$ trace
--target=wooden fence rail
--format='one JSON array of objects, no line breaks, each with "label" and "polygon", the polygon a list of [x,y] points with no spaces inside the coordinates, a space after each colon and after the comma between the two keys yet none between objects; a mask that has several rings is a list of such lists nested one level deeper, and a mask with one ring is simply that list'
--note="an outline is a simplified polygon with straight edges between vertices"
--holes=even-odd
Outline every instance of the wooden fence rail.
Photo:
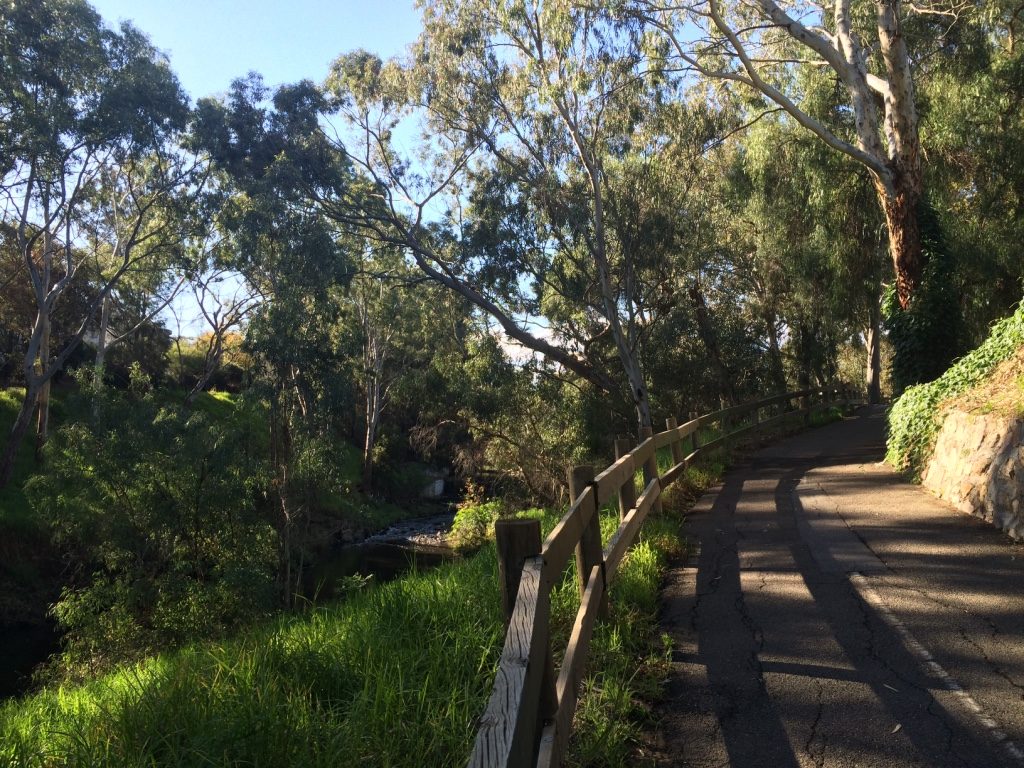
[{"label": "wooden fence rail", "polygon": [[[642,432],[640,444],[630,449],[628,441],[616,440],[616,461],[595,476],[593,467],[575,467],[569,472],[571,507],[541,543],[539,520],[500,520],[496,526],[503,600],[509,624],[491,695],[478,727],[470,768],[556,768],[561,764],[568,742],[594,625],[607,612],[607,591],[650,511],[660,508],[660,494],[686,471],[701,455],[745,433],[800,416],[806,424],[813,412],[835,406],[848,407],[855,402],[852,389],[842,386],[789,392],[698,416],[682,424],[670,418],[663,433]],[[560,669],[555,677],[549,629],[551,588],[559,582],[573,552],[576,558],[580,605]],[[621,524],[602,548],[598,511],[614,498],[618,503]],[[668,449],[672,466],[661,475],[658,471],[658,449]],[[642,471],[644,487],[638,497],[635,476]]]}]

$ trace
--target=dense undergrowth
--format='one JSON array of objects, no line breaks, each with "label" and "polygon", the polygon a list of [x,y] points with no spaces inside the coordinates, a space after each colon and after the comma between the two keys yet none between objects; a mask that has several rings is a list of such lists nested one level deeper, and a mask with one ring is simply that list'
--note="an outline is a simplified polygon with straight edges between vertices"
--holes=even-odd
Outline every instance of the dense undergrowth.
[{"label": "dense undergrowth", "polygon": [[919,478],[930,456],[941,425],[942,406],[945,401],[962,394],[980,382],[1002,362],[1012,356],[1024,343],[1024,303],[1012,315],[994,324],[986,341],[952,365],[943,375],[931,382],[908,388],[892,407],[888,419],[889,429],[886,458],[890,464],[915,478]]},{"label": "dense undergrowth", "polygon": [[[355,766],[452,766],[464,764],[470,752],[477,719],[486,704],[504,634],[493,544],[487,541],[472,557],[425,572],[413,572],[390,583],[354,590],[345,600],[249,628],[228,641],[198,643],[123,667],[83,685],[54,686],[0,707],[0,765],[25,767],[162,765]],[[666,674],[668,648],[657,627],[657,595],[668,560],[682,551],[678,531],[681,514],[723,472],[728,456],[720,449],[663,494],[664,514],[650,517],[611,590],[609,619],[596,627],[570,746],[569,765],[620,767],[633,764],[637,744]],[[552,594],[552,646],[559,663],[579,604],[573,562]],[[617,511],[610,505],[601,511],[602,536],[606,541],[618,524]],[[530,510],[548,532],[558,519],[556,511]]]},{"label": "dense undergrowth", "polygon": [[[351,765],[436,766],[464,764],[472,745],[474,722],[485,705],[503,635],[493,544],[466,560],[359,591],[344,601],[248,631],[229,642],[198,644],[126,667],[84,685],[51,688],[0,708],[0,762],[14,766],[240,765],[341,766]],[[651,655],[657,591],[667,556],[678,546],[676,519],[670,515],[650,521],[612,590],[611,618],[594,634],[591,669],[600,671],[587,678],[573,746],[577,764],[620,765],[626,764],[642,707],[637,693],[649,678],[636,669],[656,666],[657,654]],[[572,567],[553,595],[554,647],[565,646],[578,603]],[[601,521],[608,536],[618,519],[608,510]],[[545,529],[555,524],[555,514],[544,517]]]}]

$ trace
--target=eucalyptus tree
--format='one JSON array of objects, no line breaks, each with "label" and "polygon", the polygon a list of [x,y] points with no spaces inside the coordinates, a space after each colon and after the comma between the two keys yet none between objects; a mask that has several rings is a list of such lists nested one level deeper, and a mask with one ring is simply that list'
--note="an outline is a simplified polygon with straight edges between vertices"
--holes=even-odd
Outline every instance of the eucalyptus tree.
[{"label": "eucalyptus tree", "polygon": [[[639,353],[642,319],[614,273],[607,216],[609,162],[620,152],[655,96],[652,81],[642,75],[641,39],[594,9],[574,7],[569,2],[431,2],[424,6],[424,30],[408,61],[383,62],[362,51],[340,57],[327,84],[348,127],[347,156],[373,183],[380,205],[364,216],[371,237],[406,249],[423,272],[466,298],[497,321],[505,335],[607,391],[622,391],[593,350],[601,337],[610,338],[641,427],[651,425],[649,395]],[[424,130],[419,154],[401,152],[412,120]],[[547,335],[528,331],[527,320],[546,315]]]},{"label": "eucalyptus tree", "polygon": [[[915,66],[942,43],[940,34],[918,37],[918,51],[908,46],[908,15],[936,15],[944,21],[969,7],[963,3],[946,10],[933,3],[906,3],[896,0],[817,2],[813,0],[733,2],[710,0],[679,6],[639,0],[627,4],[628,11],[664,36],[672,65],[714,80],[738,84],[764,97],[827,145],[867,169],[885,219],[899,305],[906,310],[924,272],[927,256],[922,244],[918,215],[924,196],[924,178]],[[815,114],[803,101],[806,77],[818,78],[823,71],[841,85],[847,97],[828,115]]]},{"label": "eucalyptus tree", "polygon": [[[40,433],[45,435],[48,384],[77,348],[94,313],[119,280],[177,238],[170,199],[191,186],[197,166],[194,159],[174,149],[173,140],[188,118],[188,103],[166,62],[140,33],[127,25],[116,31],[105,28],[92,8],[79,0],[50,0],[38,3],[4,3],[0,8],[0,79],[0,165],[3,220],[12,232],[22,265],[21,280],[30,285],[35,304],[35,315],[21,367],[27,391],[0,460],[0,487],[10,480],[14,456],[27,430],[33,411],[40,401]],[[78,328],[59,349],[50,349],[50,323],[57,306],[73,285],[85,278],[83,264],[92,260],[91,248],[111,249],[108,270],[98,278],[96,291]],[[113,242],[89,243],[83,224],[91,209],[114,204]],[[106,181],[112,178],[113,199],[95,193]]]},{"label": "eucalyptus tree", "polygon": [[[753,313],[786,333],[797,353],[799,377],[807,384],[816,360],[822,363],[834,355],[835,349],[818,349],[819,341],[832,345],[846,337],[863,336],[866,344],[865,384],[873,403],[880,396],[880,282],[884,269],[884,223],[872,200],[873,194],[868,174],[778,116],[768,116],[750,128],[732,156],[723,191],[731,212],[722,225],[734,241],[735,275],[742,283]],[[777,342],[770,355],[781,357]]]},{"label": "eucalyptus tree", "polygon": [[225,100],[203,99],[199,104],[189,144],[209,156],[216,177],[207,202],[221,241],[216,250],[214,266],[237,273],[253,293],[255,305],[249,315],[244,346],[254,359],[254,390],[269,403],[270,455],[279,549],[279,586],[282,600],[290,605],[298,589],[303,552],[296,542],[316,501],[316,489],[335,481],[337,452],[332,450],[332,430],[339,412],[338,389],[344,386],[343,361],[334,339],[334,330],[342,311],[337,290],[352,278],[352,256],[346,248],[347,233],[321,213],[310,187],[346,194],[352,180],[343,157],[321,140],[317,120],[323,98],[311,83],[304,82],[278,89],[271,104],[261,78],[253,75],[233,82]]},{"label": "eucalyptus tree", "polygon": [[446,297],[437,295],[443,289],[427,279],[397,251],[375,248],[368,242],[351,248],[355,270],[350,284],[338,299],[343,309],[338,328],[341,343],[346,351],[353,381],[362,396],[362,487],[365,492],[373,492],[374,465],[378,462],[378,446],[386,413],[402,395],[408,377],[420,375],[429,365],[434,354],[443,355],[445,337],[459,336],[459,329],[443,328],[447,313],[441,311]]},{"label": "eucalyptus tree", "polygon": [[199,274],[192,280],[191,291],[194,302],[208,331],[197,339],[197,344],[203,347],[203,368],[185,398],[186,404],[190,404],[198,394],[206,389],[214,375],[220,368],[232,336],[242,331],[249,316],[259,308],[259,295],[256,288],[226,267],[214,267]]}]

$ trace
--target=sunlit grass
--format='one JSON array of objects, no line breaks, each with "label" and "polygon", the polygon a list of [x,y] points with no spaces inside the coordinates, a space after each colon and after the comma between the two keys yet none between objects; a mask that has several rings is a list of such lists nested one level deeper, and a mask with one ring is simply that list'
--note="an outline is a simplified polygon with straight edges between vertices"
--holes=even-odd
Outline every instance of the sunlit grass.
[{"label": "sunlit grass", "polygon": [[18,766],[89,765],[263,765],[270,766],[409,765],[457,765],[465,759],[474,720],[483,709],[502,634],[493,548],[487,548],[471,560],[362,591],[345,602],[279,622],[222,645],[200,645],[126,668],[79,688],[48,690],[0,709],[0,761]]},{"label": "sunlit grass", "polygon": [[[347,600],[265,626],[228,643],[198,645],[125,668],[83,686],[50,689],[0,708],[0,764],[23,766],[251,765],[270,766],[451,766],[464,764],[472,747],[476,721],[486,705],[504,632],[493,545],[488,545],[470,559],[357,592]],[[591,669],[577,718],[574,752],[584,762],[597,765],[587,755],[603,749],[611,766],[630,753],[638,727],[643,677],[636,670],[648,662],[658,587],[666,554],[675,545],[675,522],[666,518],[649,520],[642,542],[630,554],[613,589],[610,621],[599,627],[593,640]],[[579,602],[572,565],[553,594],[554,646],[562,652]],[[617,513],[609,509],[601,518],[605,539],[617,524]],[[555,524],[557,513],[544,517],[545,530]]]}]

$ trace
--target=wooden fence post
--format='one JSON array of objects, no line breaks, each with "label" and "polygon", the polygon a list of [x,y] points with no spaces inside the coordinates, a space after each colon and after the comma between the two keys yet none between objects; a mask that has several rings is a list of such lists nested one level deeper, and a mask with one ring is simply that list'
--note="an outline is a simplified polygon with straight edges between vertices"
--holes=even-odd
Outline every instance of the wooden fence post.
[{"label": "wooden fence post", "polygon": [[[590,519],[584,528],[579,541],[576,546],[576,559],[579,593],[582,599],[586,590],[588,576],[595,565],[599,565],[601,578],[605,579],[598,504],[596,492],[589,495],[594,508],[590,512]],[[592,465],[572,467],[569,473],[570,494],[573,504],[594,480],[594,469]],[[602,618],[607,616],[607,596],[602,596],[599,614]]]},{"label": "wooden fence post", "polygon": [[499,581],[501,588],[502,607],[506,624],[512,616],[521,578],[523,564],[526,558],[541,554],[542,542],[540,521],[535,519],[499,518],[495,523],[495,534],[498,559]]},{"label": "wooden fence post", "polygon": [[[618,493],[619,509],[620,522],[636,504],[637,492],[636,494],[635,472],[631,472],[628,478],[619,489]],[[615,455],[617,460],[621,458],[632,450],[632,441],[628,438],[617,437],[614,442],[615,450]]]},{"label": "wooden fence post", "polygon": [[[691,434],[692,451],[696,451],[700,448],[699,425]],[[689,420],[692,421],[698,418],[698,414],[692,410],[689,416]]]},{"label": "wooden fence post", "polygon": [[[651,452],[650,458],[645,463],[643,469],[644,487],[646,488],[655,477],[659,477],[657,462],[657,450]],[[649,426],[640,428],[640,444],[653,436],[653,428]],[[653,509],[659,514],[663,511],[662,502],[660,496],[654,503]]]},{"label": "wooden fence post", "polygon": [[[507,627],[513,613],[522,575],[523,564],[526,559],[542,553],[542,538],[540,521],[536,519],[520,518],[500,518],[494,522],[503,613]],[[556,677],[549,638],[545,638],[545,663],[537,711],[537,722],[535,730],[535,742],[539,740],[544,723],[556,716],[558,704],[556,686]]]},{"label": "wooden fence post", "polygon": [[[678,465],[684,460],[684,456],[681,442],[677,437],[670,442],[670,445],[674,465]],[[668,430],[674,430],[678,428],[678,422],[675,417],[671,417],[666,420],[666,426]]]}]

